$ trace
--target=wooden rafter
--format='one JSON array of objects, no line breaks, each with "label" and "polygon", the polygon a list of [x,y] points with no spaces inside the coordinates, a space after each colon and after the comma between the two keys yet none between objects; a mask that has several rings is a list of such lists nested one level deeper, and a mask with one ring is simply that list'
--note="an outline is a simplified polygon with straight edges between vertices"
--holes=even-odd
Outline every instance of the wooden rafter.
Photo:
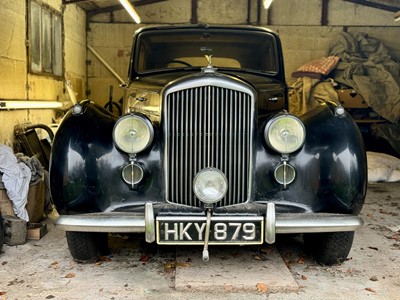
[{"label": "wooden rafter", "polygon": [[399,9],[399,7],[383,4],[376,2],[365,0],[343,0],[343,1],[352,3],[356,4],[370,7],[374,8],[391,12],[397,12]]},{"label": "wooden rafter", "polygon": [[324,26],[328,25],[328,4],[329,0],[322,0],[321,18],[321,25]]},{"label": "wooden rafter", "polygon": [[67,4],[71,4],[81,2],[85,2],[88,0],[62,0],[62,4],[67,5]]},{"label": "wooden rafter", "polygon": [[[93,8],[88,9],[86,8],[89,14],[94,15],[101,13],[106,13],[111,12],[122,9],[124,8],[119,4],[108,6],[101,7],[100,5],[97,5],[95,0],[62,0],[62,4],[77,4],[87,2],[92,5],[93,5]],[[154,3],[162,2],[168,0],[137,0],[135,1],[129,1],[136,7],[146,5]],[[85,9],[83,5],[82,7]]]}]

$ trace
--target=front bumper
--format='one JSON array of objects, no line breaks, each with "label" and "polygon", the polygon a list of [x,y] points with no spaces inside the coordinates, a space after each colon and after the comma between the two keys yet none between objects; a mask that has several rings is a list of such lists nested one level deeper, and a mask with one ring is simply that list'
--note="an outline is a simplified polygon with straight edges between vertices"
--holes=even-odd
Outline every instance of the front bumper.
[{"label": "front bumper", "polygon": [[[267,203],[265,223],[265,242],[270,244],[274,243],[276,234],[310,233],[333,232],[354,231],[363,225],[363,221],[359,216],[343,214],[317,213],[294,213],[276,214],[274,203]],[[55,225],[58,229],[69,231],[94,232],[142,233],[145,233],[146,241],[150,243],[156,241],[155,216],[152,203],[145,204],[145,213],[126,213],[122,212],[102,213],[96,213],[73,215],[62,215],[56,220]]]}]

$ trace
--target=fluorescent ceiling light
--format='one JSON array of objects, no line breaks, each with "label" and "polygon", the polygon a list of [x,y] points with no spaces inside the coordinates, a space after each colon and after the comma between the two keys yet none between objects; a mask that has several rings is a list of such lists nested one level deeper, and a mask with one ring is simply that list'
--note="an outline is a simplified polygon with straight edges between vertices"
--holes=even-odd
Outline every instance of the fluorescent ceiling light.
[{"label": "fluorescent ceiling light", "polygon": [[51,109],[63,107],[61,102],[53,101],[17,101],[19,100],[11,101],[4,101],[0,100],[0,109],[8,110],[9,109]]},{"label": "fluorescent ceiling light", "polygon": [[272,4],[273,0],[263,0],[263,5],[265,9],[269,9],[270,5]]},{"label": "fluorescent ceiling light", "polygon": [[139,16],[132,5],[128,0],[119,0],[120,2],[129,14],[134,20],[135,22],[139,24],[141,21]]}]

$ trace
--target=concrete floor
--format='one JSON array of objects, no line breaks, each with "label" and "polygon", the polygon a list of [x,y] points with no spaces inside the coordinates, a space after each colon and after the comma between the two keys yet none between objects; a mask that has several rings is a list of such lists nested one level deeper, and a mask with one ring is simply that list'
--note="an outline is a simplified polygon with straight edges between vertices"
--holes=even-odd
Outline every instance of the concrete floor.
[{"label": "concrete floor", "polygon": [[54,216],[47,219],[49,232],[40,241],[28,241],[26,244],[12,247],[4,245],[3,251],[0,255],[0,299],[166,299],[282,299],[399,299],[400,289],[400,183],[378,183],[369,186],[366,202],[361,214],[365,223],[364,227],[356,232],[354,244],[347,261],[340,265],[328,267],[319,265],[303,253],[301,239],[297,237],[281,238],[275,246],[224,248],[210,247],[210,261],[205,265],[201,260],[201,248],[149,247],[143,242],[142,237],[114,235],[110,237],[112,254],[104,258],[102,262],[84,265],[75,263],[71,258],[67,247],[64,232],[58,231],[52,224]]}]

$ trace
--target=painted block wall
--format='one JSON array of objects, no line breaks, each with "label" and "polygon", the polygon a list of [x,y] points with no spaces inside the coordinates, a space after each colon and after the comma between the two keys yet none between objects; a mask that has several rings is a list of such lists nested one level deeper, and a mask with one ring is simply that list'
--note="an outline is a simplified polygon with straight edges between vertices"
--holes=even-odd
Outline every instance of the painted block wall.
[{"label": "painted block wall", "polygon": [[77,6],[75,5],[66,5],[64,12],[64,53],[65,79],[71,82],[76,93],[77,100],[86,99],[86,61],[87,57],[86,50],[86,12]]},{"label": "painted block wall", "polygon": [[14,99],[25,99],[27,94],[25,89],[27,68],[26,60],[25,35],[25,0],[19,0],[13,1],[11,0],[5,0],[0,2],[0,76],[0,99]]},{"label": "painted block wall", "polygon": [[[132,44],[132,38],[135,31],[142,26],[127,23],[119,24],[91,23],[88,35],[88,43],[110,66],[123,80],[127,80],[128,68]],[[88,73],[89,93],[88,98],[104,106],[109,99],[110,95],[110,88],[112,85],[112,100],[118,102],[123,95],[123,89],[119,88],[120,83],[99,61],[89,50],[88,55]],[[108,42],[112,39],[112,43]]]},{"label": "painted block wall", "polygon": [[[270,9],[269,15],[263,10],[261,14],[261,26],[269,27],[279,33],[282,41],[285,63],[285,70],[288,83],[292,83],[296,80],[290,76],[301,65],[312,60],[328,55],[329,45],[336,35],[343,31],[354,32],[364,32],[371,36],[380,40],[388,47],[393,58],[400,61],[400,22],[394,23],[393,13],[385,11],[336,0],[329,1],[328,10],[328,26],[321,26],[321,14],[322,0],[275,0]],[[122,10],[114,13],[112,24],[109,14],[96,15],[89,20],[88,44],[92,45],[117,72],[121,77],[125,78],[128,70],[132,34],[139,27],[154,24],[173,24],[191,23],[191,0],[168,0],[170,1],[141,6],[136,8],[142,20],[143,25],[134,24],[126,12]],[[247,0],[229,0],[221,1],[199,0],[197,12],[199,23],[222,24],[247,24]],[[109,86],[113,85],[113,99],[116,100],[123,96],[123,91],[118,88],[118,82],[98,60],[89,54],[90,65],[88,67],[88,87],[90,91],[89,99],[104,105],[109,97]],[[258,1],[252,0],[251,5],[250,23],[256,24],[257,17],[255,8]]]},{"label": "painted block wall", "polygon": [[[34,75],[29,73],[26,43],[27,37],[26,33],[27,5],[27,0],[0,0],[0,100],[40,100],[61,101],[68,100],[63,80],[58,80],[51,77]],[[65,78],[69,79],[74,84],[74,88],[83,95],[86,88],[86,13],[76,5],[66,7],[64,12],[60,0],[41,0],[42,3],[63,14],[64,28],[64,66]],[[39,123],[44,124],[51,124],[55,116],[55,111],[50,109],[31,109],[27,110],[0,110],[0,123],[2,127],[0,134],[0,143],[11,145],[14,139],[14,128],[15,124],[29,122],[33,124]]]}]

